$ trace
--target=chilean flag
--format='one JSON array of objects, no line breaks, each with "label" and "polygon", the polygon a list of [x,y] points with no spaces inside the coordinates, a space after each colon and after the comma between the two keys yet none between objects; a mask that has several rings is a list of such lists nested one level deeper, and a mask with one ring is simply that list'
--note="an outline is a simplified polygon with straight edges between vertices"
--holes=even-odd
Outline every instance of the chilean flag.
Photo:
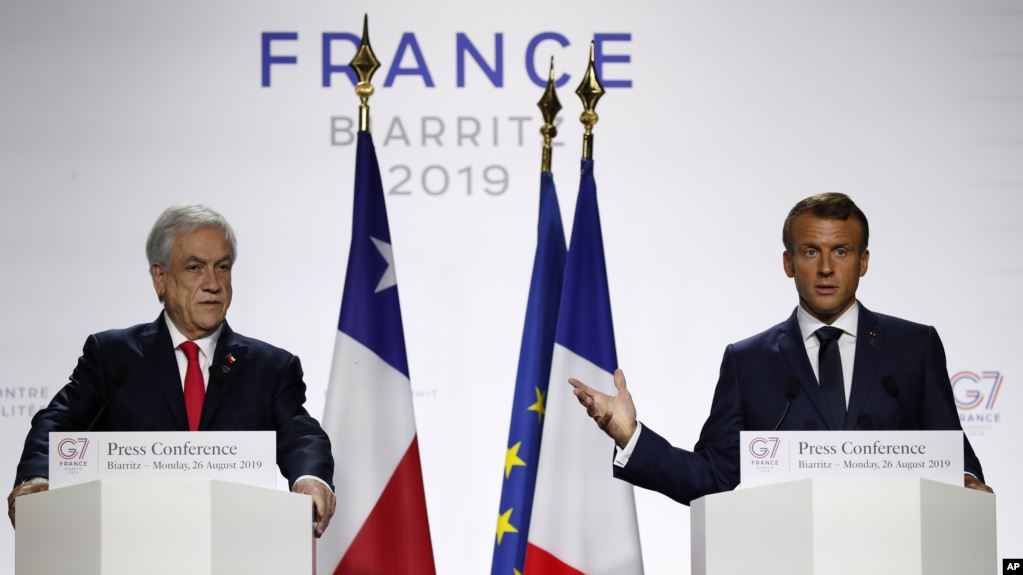
[{"label": "chilean flag", "polygon": [[546,413],[525,563],[524,575],[642,575],[643,567],[632,486],[612,476],[613,442],[596,426],[576,400],[567,381],[572,376],[596,389],[614,395],[613,374],[617,362],[610,303],[592,160],[584,160],[562,292],[546,408]]},{"label": "chilean flag", "polygon": [[371,133],[358,133],[352,238],[323,422],[331,440],[335,466],[334,481],[338,511],[317,547],[317,574],[366,575],[435,574],[435,569],[427,514],[395,270],[381,178]]}]

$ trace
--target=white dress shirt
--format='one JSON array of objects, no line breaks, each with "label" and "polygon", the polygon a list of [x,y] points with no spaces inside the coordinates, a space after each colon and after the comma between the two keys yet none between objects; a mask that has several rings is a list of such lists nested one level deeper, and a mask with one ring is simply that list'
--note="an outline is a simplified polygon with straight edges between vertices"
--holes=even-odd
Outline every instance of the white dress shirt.
[{"label": "white dress shirt", "polygon": [[[214,352],[224,325],[222,323],[213,333],[200,339],[192,340],[199,348],[198,360],[203,379],[204,390],[209,378],[209,369]],[[183,390],[188,361],[186,356],[179,346],[188,339],[183,335],[165,313],[164,318],[169,331],[178,367]]]}]

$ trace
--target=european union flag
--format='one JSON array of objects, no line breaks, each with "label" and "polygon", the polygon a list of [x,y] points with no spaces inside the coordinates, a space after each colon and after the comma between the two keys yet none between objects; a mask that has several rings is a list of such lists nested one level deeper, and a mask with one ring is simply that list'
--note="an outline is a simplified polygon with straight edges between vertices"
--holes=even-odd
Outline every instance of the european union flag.
[{"label": "european union flag", "polygon": [[520,352],[503,477],[503,484],[492,564],[492,575],[511,575],[522,572],[524,564],[545,409],[567,250],[561,217],[552,175],[548,170],[541,173],[537,242]]}]

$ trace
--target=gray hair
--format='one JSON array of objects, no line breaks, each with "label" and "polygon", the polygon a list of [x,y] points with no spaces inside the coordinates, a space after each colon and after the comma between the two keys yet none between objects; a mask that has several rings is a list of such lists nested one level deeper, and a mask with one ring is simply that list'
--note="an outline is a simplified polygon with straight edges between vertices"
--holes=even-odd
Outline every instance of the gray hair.
[{"label": "gray hair", "polygon": [[206,227],[217,229],[223,234],[231,249],[232,261],[237,257],[236,239],[233,230],[222,215],[208,207],[196,204],[182,204],[169,207],[161,214],[153,226],[146,243],[146,253],[150,268],[156,264],[167,270],[170,251],[177,236]]}]

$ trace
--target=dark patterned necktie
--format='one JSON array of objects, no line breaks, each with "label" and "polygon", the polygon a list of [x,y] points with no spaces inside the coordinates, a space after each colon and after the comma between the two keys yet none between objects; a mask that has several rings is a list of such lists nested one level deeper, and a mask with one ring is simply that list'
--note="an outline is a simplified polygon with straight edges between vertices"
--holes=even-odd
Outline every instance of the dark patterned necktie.
[{"label": "dark patterned necktie", "polygon": [[820,342],[818,371],[819,375],[818,380],[825,398],[833,423],[833,428],[839,430],[844,428],[846,412],[845,388],[841,358],[838,346],[838,340],[844,332],[840,328],[827,326],[816,330],[815,335]]}]

